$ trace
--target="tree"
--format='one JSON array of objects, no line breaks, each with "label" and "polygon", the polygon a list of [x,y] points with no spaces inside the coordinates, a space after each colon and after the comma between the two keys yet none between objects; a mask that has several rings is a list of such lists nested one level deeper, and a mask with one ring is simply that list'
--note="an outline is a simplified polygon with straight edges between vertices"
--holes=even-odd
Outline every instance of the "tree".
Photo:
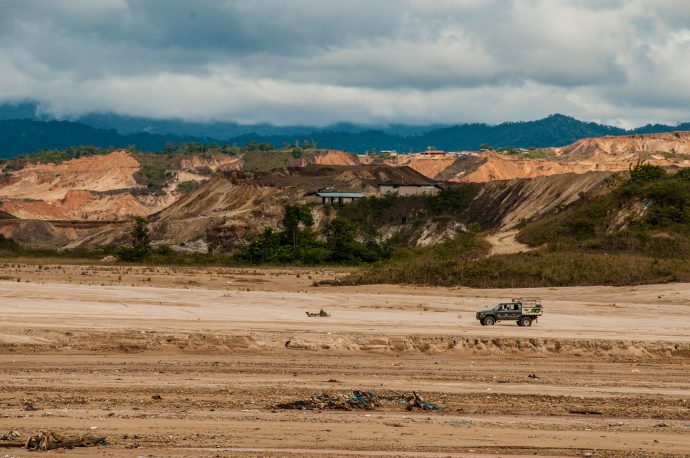
[{"label": "tree", "polygon": [[314,224],[314,220],[310,210],[308,207],[303,205],[304,206],[286,206],[282,224],[284,228],[284,234],[288,242],[292,244],[294,248],[302,244],[305,238],[304,236],[309,234]]},{"label": "tree", "polygon": [[336,217],[326,225],[323,231],[326,241],[327,248],[331,251],[331,260],[336,261],[352,261],[358,257],[359,247],[355,239],[356,233],[356,228],[352,222],[347,218],[343,217]]},{"label": "tree", "polygon": [[250,238],[246,247],[238,254],[238,258],[253,263],[276,263],[289,261],[289,257],[286,251],[280,244],[281,234],[274,232],[272,228],[266,227],[262,234]]},{"label": "tree", "polygon": [[661,167],[647,164],[640,160],[639,159],[635,166],[630,165],[630,172],[631,180],[635,182],[647,182],[659,180],[663,178],[667,175],[666,171]]},{"label": "tree", "polygon": [[146,218],[140,216],[136,216],[132,218],[133,225],[130,231],[130,235],[132,239],[132,247],[120,247],[117,251],[117,255],[122,261],[131,262],[135,262],[140,261],[145,258],[151,253],[150,238],[149,231],[147,226],[148,222]]},{"label": "tree", "polygon": [[130,232],[132,239],[133,250],[143,257],[151,251],[149,230],[147,226],[148,222],[147,219],[141,216],[135,216],[133,219],[133,226]]}]

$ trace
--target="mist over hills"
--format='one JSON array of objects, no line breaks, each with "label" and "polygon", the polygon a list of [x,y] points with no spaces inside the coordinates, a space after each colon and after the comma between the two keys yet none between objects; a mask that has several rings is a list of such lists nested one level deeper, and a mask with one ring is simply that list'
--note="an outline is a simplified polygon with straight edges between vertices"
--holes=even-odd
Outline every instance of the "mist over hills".
[{"label": "mist over hills", "polygon": [[403,153],[420,151],[430,146],[446,150],[478,150],[482,144],[497,147],[544,147],[563,146],[583,138],[603,136],[666,132],[690,129],[690,123],[683,123],[675,126],[656,124],[629,130],[591,122],[584,122],[564,115],[556,114],[534,121],[510,122],[494,125],[479,123],[455,125],[425,125],[415,126],[395,124],[383,126],[366,126],[349,123],[341,123],[322,128],[311,126],[275,126],[268,124],[243,125],[232,122],[190,122],[173,119],[162,120],[105,113],[92,113],[70,120],[57,120],[41,111],[37,102],[27,101],[19,103],[0,105],[0,157],[7,158],[47,149],[58,149],[86,144],[102,147],[124,147],[132,145],[143,151],[163,151],[168,143],[198,142],[208,144],[216,143],[241,146],[251,142],[270,143],[277,147],[299,144],[305,141],[316,142],[319,148],[340,149],[358,153],[374,150],[397,150]]}]

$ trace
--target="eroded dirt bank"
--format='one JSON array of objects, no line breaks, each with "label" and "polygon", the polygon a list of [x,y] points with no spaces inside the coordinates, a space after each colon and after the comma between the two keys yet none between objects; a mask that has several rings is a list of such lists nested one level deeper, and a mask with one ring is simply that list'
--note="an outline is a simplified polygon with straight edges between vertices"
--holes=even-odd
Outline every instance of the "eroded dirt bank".
[{"label": "eroded dirt bank", "polygon": [[[327,288],[310,286],[315,279],[339,273],[316,270],[197,269],[194,278],[188,269],[126,268],[115,266],[40,266],[13,264],[0,267],[0,274],[9,279],[0,282],[0,434],[14,429],[25,435],[48,429],[67,434],[95,432],[108,438],[110,446],[70,451],[75,456],[478,456],[524,456],[677,457],[690,454],[690,332],[690,285],[682,284],[621,288],[556,288],[532,290],[485,290],[399,287]],[[537,294],[545,300],[547,314],[530,329],[503,323],[488,328],[477,325],[473,312],[500,299]],[[373,391],[384,401],[374,410],[291,410],[280,406],[323,394],[347,397],[353,389]],[[415,389],[428,401],[444,406],[442,411],[406,410],[404,400]],[[332,316],[310,319],[305,313],[323,308]],[[9,456],[25,456],[24,450],[6,449]]]}]

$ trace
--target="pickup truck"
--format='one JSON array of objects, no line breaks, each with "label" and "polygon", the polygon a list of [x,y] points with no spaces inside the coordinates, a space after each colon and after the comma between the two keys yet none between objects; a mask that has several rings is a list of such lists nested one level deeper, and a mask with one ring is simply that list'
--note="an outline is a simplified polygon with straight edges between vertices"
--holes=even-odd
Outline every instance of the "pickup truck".
[{"label": "pickup truck", "polygon": [[531,326],[532,322],[537,320],[539,316],[543,316],[543,308],[540,299],[513,298],[510,302],[499,303],[494,307],[490,309],[480,311],[476,313],[476,319],[480,321],[481,325],[493,325],[499,321],[516,321],[519,326]]}]

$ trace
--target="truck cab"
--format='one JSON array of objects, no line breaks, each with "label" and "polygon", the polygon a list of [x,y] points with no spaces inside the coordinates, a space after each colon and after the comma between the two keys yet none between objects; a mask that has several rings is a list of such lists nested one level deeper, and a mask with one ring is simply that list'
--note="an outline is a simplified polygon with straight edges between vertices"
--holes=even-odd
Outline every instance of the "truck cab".
[{"label": "truck cab", "polygon": [[543,310],[540,299],[532,299],[516,298],[508,302],[499,303],[492,308],[477,312],[476,319],[479,320],[481,325],[492,325],[499,321],[513,321],[517,322],[518,326],[531,326],[532,322],[537,320],[537,318],[543,314]]}]

